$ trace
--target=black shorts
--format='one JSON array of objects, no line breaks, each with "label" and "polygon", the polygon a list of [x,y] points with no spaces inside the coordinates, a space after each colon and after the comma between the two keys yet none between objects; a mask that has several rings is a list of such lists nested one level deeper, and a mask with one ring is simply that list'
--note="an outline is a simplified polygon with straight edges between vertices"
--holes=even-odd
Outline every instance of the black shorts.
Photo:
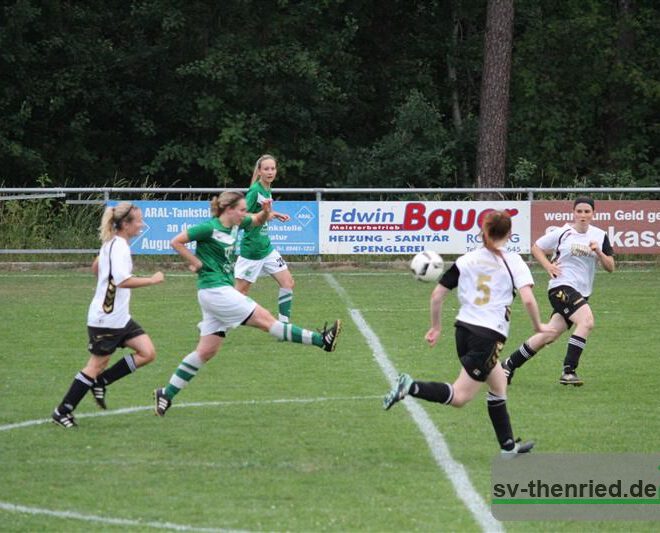
[{"label": "black shorts", "polygon": [[499,355],[504,345],[504,341],[495,339],[493,335],[483,336],[478,334],[462,326],[457,325],[455,332],[456,347],[459,359],[463,367],[471,378],[480,382],[485,382],[489,374],[498,362]]},{"label": "black shorts", "polygon": [[553,314],[558,314],[562,316],[570,329],[573,324],[569,317],[581,307],[588,304],[588,297],[584,297],[575,289],[569,286],[560,286],[552,288],[548,292],[548,298],[553,310]]},{"label": "black shorts", "polygon": [[141,326],[131,318],[128,323],[122,328],[103,328],[88,326],[88,338],[89,336],[88,350],[92,355],[108,356],[115,352],[117,348],[125,346],[126,341],[145,333]]}]

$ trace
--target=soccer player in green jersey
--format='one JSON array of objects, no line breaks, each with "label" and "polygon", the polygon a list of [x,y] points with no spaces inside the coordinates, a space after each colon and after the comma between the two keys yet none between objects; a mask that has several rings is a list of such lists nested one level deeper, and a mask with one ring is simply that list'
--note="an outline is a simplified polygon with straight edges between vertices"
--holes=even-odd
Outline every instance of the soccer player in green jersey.
[{"label": "soccer player in green jersey", "polygon": [[[156,415],[163,416],[169,408],[175,395],[188,384],[206,362],[213,358],[220,348],[228,331],[240,325],[252,326],[267,332],[279,340],[317,346],[329,352],[334,351],[342,322],[337,319],[330,328],[325,327],[321,333],[315,332],[277,320],[265,309],[248,297],[234,288],[235,243],[239,229],[248,229],[262,225],[272,216],[271,200],[264,201],[262,210],[253,215],[248,215],[246,201],[241,193],[228,191],[212,199],[211,208],[214,218],[204,223],[188,228],[172,239],[171,243],[176,252],[186,260],[191,271],[198,274],[198,299],[203,317],[199,324],[200,336],[196,349],[184,358],[171,377],[168,386],[154,390]],[[195,254],[187,248],[186,243],[196,241]]]},{"label": "soccer player in green jersey", "polygon": [[[279,286],[278,301],[278,319],[286,324],[290,321],[293,296],[294,281],[285,261],[277,250],[275,250],[268,235],[268,227],[266,222],[263,226],[256,226],[246,230],[240,245],[240,254],[235,267],[236,289],[247,295],[251,285],[256,281],[262,271],[272,276],[277,282]],[[255,213],[259,212],[264,201],[272,199],[271,186],[277,175],[277,163],[275,158],[268,154],[264,154],[257,160],[253,173],[251,184],[246,196],[246,200],[248,213]],[[273,212],[270,218],[276,218],[283,222],[289,221],[290,216],[284,214]]]}]

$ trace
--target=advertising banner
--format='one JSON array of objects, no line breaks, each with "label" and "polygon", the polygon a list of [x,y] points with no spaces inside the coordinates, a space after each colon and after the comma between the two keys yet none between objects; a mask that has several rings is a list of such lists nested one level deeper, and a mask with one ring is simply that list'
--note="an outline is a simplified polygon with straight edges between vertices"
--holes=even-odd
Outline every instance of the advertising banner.
[{"label": "advertising banner", "polygon": [[[594,218],[592,224],[606,231],[615,253],[638,254],[660,254],[660,200],[637,200],[633,201],[603,200],[596,200]],[[549,230],[562,226],[567,223],[572,222],[573,201],[533,201],[531,211],[531,235],[532,243]]]},{"label": "advertising banner", "polygon": [[282,255],[319,255],[319,209],[317,201],[277,201],[272,205],[275,211],[289,215],[291,220],[282,223],[275,218],[268,223],[270,239],[273,245]]},{"label": "advertising banner", "polygon": [[[134,204],[141,208],[145,225],[141,234],[130,243],[133,254],[175,254],[170,245],[170,240],[180,232],[190,227],[208,220],[211,216],[209,201],[135,201]],[[318,254],[318,207],[316,202],[276,201],[273,207],[275,211],[290,215],[290,220],[286,222],[275,220],[269,222],[269,233],[274,247],[284,255]],[[115,206],[117,200],[108,203]]]},{"label": "advertising banner", "polygon": [[481,245],[480,226],[483,217],[491,210],[507,210],[512,216],[512,235],[506,250],[521,253],[528,253],[530,249],[530,204],[526,201],[446,201],[426,202],[401,201],[397,202],[320,202],[319,221],[320,254],[413,254],[429,249],[442,254],[463,254]]}]

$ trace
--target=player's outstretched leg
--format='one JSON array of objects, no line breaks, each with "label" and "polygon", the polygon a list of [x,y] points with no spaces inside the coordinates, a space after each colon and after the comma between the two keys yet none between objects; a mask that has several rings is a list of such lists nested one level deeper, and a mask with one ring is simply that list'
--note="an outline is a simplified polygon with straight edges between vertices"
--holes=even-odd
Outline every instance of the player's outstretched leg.
[{"label": "player's outstretched leg", "polygon": [[[338,337],[341,331],[342,324],[341,320],[335,320],[332,326],[328,328],[327,322],[322,330],[316,332],[305,329],[293,324],[274,321],[271,325],[266,327],[270,335],[280,340],[299,344],[314,345],[330,352],[334,351],[336,347]],[[250,324],[260,328],[260,324],[252,324],[248,322],[249,326]]]},{"label": "player's outstretched leg", "polygon": [[383,398],[383,408],[388,411],[394,404],[404,399],[409,392],[414,380],[407,374],[403,373],[398,376],[397,383],[387,395]]},{"label": "player's outstretched leg", "polygon": [[524,343],[504,361],[500,364],[504,370],[507,380],[507,384],[510,385],[514,375],[515,370],[523,365],[538,352],[531,348],[529,341]]},{"label": "player's outstretched leg", "polygon": [[181,361],[165,387],[156,389],[153,394],[155,402],[155,414],[162,417],[171,406],[173,398],[184,388],[185,388],[207,362],[200,354],[201,353],[214,355],[217,351],[222,343],[223,336],[210,335],[206,335],[201,337],[196,350],[190,353]]}]

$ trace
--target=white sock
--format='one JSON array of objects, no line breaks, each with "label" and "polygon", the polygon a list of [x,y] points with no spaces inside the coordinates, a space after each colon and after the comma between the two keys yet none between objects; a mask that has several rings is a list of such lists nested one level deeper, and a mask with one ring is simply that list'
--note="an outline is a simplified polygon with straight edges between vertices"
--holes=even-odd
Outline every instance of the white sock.
[{"label": "white sock", "polygon": [[270,327],[269,332],[269,334],[273,336],[279,340],[283,340],[284,338],[284,332],[285,328],[283,323],[281,321],[277,321]]}]

